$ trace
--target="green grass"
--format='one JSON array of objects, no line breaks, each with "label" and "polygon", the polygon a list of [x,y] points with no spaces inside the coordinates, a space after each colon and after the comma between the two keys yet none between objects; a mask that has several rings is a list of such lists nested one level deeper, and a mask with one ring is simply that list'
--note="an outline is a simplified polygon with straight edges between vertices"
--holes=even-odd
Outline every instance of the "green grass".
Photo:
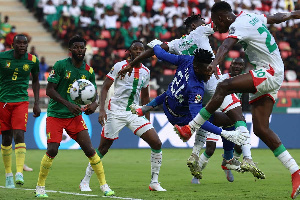
[{"label": "green grass", "polygon": [[[111,149],[103,160],[107,182],[116,193],[116,196],[141,199],[155,199],[159,200],[170,199],[174,200],[179,199],[239,199],[268,199],[272,200],[277,199],[290,199],[291,190],[292,190],[290,173],[273,155],[270,150],[265,150],[253,149],[252,153],[254,160],[264,172],[266,175],[266,180],[255,180],[253,176],[249,173],[240,174],[233,171],[235,179],[233,183],[227,182],[224,172],[220,169],[222,149],[216,150],[215,154],[211,159],[207,167],[203,173],[203,178],[200,185],[192,185],[190,172],[186,165],[186,161],[191,152],[191,149],[163,149],[163,160],[159,180],[164,188],[168,190],[167,192],[149,192],[148,187],[150,180],[150,149]],[[55,159],[46,182],[46,189],[51,190],[98,195],[97,197],[90,197],[76,196],[68,194],[54,193],[48,193],[50,199],[88,199],[103,198],[95,174],[92,178],[91,183],[92,192],[80,192],[79,187],[79,183],[84,175],[88,160],[80,150],[60,150],[58,155]],[[26,162],[29,166],[34,168],[34,172],[24,172],[25,185],[21,188],[35,188],[38,176],[40,161],[45,152],[44,150],[27,150]],[[32,190],[17,190],[0,188],[0,199],[34,199],[34,194]],[[0,161],[0,186],[5,186],[5,175],[2,158]],[[300,150],[289,150],[296,160],[300,161]],[[15,168],[13,165],[13,170],[15,173]]]}]

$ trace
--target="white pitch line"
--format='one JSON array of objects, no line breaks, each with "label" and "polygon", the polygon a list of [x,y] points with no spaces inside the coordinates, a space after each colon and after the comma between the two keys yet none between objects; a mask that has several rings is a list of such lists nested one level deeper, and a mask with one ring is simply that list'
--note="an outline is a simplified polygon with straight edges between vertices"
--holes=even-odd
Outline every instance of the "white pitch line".
[{"label": "white pitch line", "polygon": [[[86,194],[80,193],[67,192],[61,191],[50,190],[46,190],[47,193],[57,193],[73,195],[78,196],[96,197],[100,197],[99,195]],[[111,196],[101,196],[101,197],[108,198],[120,199],[127,200],[144,200],[142,199],[138,199],[125,197]],[[25,188],[14,188],[12,189],[17,189],[31,191],[35,191],[35,189]],[[5,186],[0,186],[0,188],[1,188],[8,189],[4,187]]]}]

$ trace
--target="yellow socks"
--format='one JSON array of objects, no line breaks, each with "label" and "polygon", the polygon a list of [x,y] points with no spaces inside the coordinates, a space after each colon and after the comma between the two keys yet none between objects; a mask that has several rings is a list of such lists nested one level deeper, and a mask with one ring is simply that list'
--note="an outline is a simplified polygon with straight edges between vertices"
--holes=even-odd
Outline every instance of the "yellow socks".
[{"label": "yellow socks", "polygon": [[106,183],[105,177],[104,170],[102,163],[102,162],[99,156],[95,153],[92,157],[89,157],[89,160],[92,167],[97,176],[98,180],[100,184],[100,186],[103,185],[107,184]]},{"label": "yellow socks", "polygon": [[5,146],[1,145],[1,150],[3,161],[5,168],[5,173],[12,173],[12,168],[11,170],[12,162],[12,145],[8,146]]},{"label": "yellow socks", "polygon": [[25,161],[26,149],[26,144],[24,143],[17,143],[19,144],[15,144],[15,148],[16,162],[16,167],[17,171],[15,172],[19,173],[17,172],[23,173],[23,166]]},{"label": "yellow socks", "polygon": [[48,175],[50,169],[52,165],[53,159],[55,158],[50,158],[46,153],[42,159],[40,169],[37,185],[38,186],[45,186],[45,181]]}]

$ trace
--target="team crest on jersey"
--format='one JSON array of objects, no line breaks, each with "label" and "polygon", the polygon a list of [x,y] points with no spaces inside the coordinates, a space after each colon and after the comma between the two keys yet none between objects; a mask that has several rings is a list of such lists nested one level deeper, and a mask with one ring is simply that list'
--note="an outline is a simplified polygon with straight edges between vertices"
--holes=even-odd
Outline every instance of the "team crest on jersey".
[{"label": "team crest on jersey", "polygon": [[82,74],[81,79],[86,79],[86,77],[87,76],[83,75]]},{"label": "team crest on jersey", "polygon": [[199,94],[198,93],[195,97],[195,103],[200,103],[202,99],[202,96]]},{"label": "team crest on jersey", "polygon": [[110,71],[111,74],[114,70],[114,67],[112,67]]},{"label": "team crest on jersey", "polygon": [[23,70],[26,71],[30,70],[29,69],[29,65],[28,64],[24,64],[23,66]]},{"label": "team crest on jersey", "polygon": [[230,27],[228,35],[229,34],[230,35],[235,33],[235,27]]},{"label": "team crest on jersey", "polygon": [[4,67],[9,68],[10,67],[11,61],[6,61],[6,66]]},{"label": "team crest on jersey", "polygon": [[70,71],[66,71],[65,78],[68,79],[70,78],[71,74],[71,72]]}]

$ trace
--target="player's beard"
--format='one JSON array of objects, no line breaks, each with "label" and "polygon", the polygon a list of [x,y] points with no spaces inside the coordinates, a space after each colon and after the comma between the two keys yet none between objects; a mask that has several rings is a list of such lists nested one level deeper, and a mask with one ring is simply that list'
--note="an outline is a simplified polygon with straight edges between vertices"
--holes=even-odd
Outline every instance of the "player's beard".
[{"label": "player's beard", "polygon": [[72,56],[76,61],[80,62],[84,60],[85,54],[82,54],[82,57],[78,57],[77,54],[72,54]]}]

